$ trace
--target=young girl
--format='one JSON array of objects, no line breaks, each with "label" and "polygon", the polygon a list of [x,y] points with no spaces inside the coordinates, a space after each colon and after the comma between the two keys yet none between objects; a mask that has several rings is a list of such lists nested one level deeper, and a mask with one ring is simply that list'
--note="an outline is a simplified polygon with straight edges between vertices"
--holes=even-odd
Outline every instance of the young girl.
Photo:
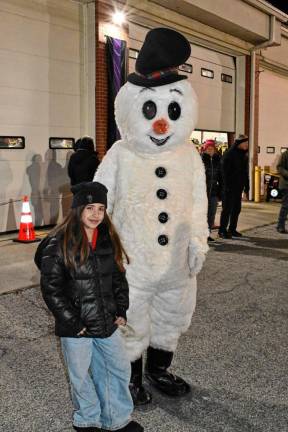
[{"label": "young girl", "polygon": [[107,190],[105,186],[97,182],[80,183],[72,187],[73,196],[72,209],[63,222],[39,245],[34,259],[41,272],[41,289],[44,300],[55,318],[55,334],[61,338],[61,345],[71,384],[72,401],[74,406],[73,427],[76,431],[94,432],[99,431],[143,432],[143,428],[137,423],[130,420],[133,404],[129,390],[131,367],[117,326],[126,324],[126,311],[128,307],[128,287],[122,260],[123,255],[129,261],[118,236],[106,212],[107,202]]}]

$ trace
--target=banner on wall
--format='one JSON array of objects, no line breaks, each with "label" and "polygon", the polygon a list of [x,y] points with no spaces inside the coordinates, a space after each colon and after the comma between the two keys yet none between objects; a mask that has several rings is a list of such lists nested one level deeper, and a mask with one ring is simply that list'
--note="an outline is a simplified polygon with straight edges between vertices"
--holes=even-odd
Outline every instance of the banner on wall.
[{"label": "banner on wall", "polygon": [[107,150],[112,146],[114,142],[121,138],[116,125],[114,113],[114,104],[115,98],[121,86],[125,83],[127,75],[127,68],[126,41],[117,39],[106,35],[106,55],[107,61],[108,83],[108,113],[107,136]]}]

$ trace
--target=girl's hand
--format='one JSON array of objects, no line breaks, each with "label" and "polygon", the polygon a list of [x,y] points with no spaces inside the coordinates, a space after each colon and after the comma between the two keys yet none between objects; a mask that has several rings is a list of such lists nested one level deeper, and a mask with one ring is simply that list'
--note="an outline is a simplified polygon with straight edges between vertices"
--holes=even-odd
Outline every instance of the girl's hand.
[{"label": "girl's hand", "polygon": [[117,317],[116,321],[114,323],[119,326],[120,325],[121,325],[125,326],[126,324],[126,320],[122,317]]},{"label": "girl's hand", "polygon": [[86,327],[84,327],[78,334],[77,332],[77,336],[84,336],[84,335],[86,331]]}]

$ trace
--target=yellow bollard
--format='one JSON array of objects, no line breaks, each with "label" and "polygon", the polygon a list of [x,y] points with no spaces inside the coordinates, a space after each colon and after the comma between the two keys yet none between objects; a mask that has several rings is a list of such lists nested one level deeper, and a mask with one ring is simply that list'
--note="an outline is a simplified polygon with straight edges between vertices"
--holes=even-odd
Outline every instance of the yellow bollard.
[{"label": "yellow bollard", "polygon": [[254,202],[258,203],[260,202],[261,194],[261,167],[259,166],[255,166],[254,179]]}]

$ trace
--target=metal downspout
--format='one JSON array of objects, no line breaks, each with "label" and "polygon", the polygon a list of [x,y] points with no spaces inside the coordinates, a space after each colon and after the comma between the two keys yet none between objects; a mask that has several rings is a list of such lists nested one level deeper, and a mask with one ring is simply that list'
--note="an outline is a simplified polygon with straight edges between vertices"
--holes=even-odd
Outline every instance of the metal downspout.
[{"label": "metal downspout", "polygon": [[274,15],[270,15],[269,40],[262,43],[251,48],[250,53],[251,58],[250,75],[250,103],[249,132],[249,179],[250,183],[249,200],[252,200],[253,196],[253,188],[250,186],[253,184],[254,176],[254,169],[253,165],[254,161],[254,134],[255,126],[254,128],[255,118],[255,84],[256,62],[256,51],[262,48],[266,48],[277,44],[275,38],[276,18]]}]

